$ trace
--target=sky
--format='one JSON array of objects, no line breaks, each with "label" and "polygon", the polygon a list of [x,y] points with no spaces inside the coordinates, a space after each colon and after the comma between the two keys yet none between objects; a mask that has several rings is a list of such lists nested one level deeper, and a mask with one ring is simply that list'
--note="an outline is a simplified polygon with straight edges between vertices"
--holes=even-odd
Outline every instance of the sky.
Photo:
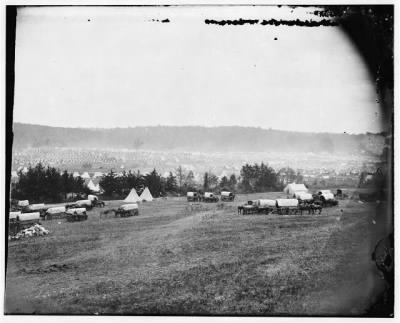
[{"label": "sky", "polygon": [[[374,85],[360,56],[339,27],[311,27],[256,25],[228,26],[206,25],[204,19],[321,19],[308,13],[312,8],[262,7],[28,7],[17,10],[14,122],[71,127],[127,127],[161,125],[246,126],[310,132],[360,133],[382,131],[381,116]],[[168,18],[170,23],[159,22]]]}]

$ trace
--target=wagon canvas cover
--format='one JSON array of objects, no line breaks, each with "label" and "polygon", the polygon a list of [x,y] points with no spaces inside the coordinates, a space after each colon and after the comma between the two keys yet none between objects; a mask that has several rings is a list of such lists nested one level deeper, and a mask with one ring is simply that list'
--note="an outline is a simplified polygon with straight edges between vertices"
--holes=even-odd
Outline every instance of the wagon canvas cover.
[{"label": "wagon canvas cover", "polygon": [[267,199],[262,199],[258,200],[258,205],[262,207],[270,206],[274,206],[276,205],[276,201],[275,200]]},{"label": "wagon canvas cover", "polygon": [[276,201],[278,206],[281,207],[297,207],[298,205],[298,200],[296,199],[277,199]]}]

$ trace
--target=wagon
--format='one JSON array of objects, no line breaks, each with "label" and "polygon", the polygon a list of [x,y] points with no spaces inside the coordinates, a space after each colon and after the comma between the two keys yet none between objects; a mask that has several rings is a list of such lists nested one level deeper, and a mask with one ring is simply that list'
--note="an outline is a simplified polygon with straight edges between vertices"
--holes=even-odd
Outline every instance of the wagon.
[{"label": "wagon", "polygon": [[321,193],[323,194],[319,194],[319,199],[322,203],[323,206],[336,206],[338,205],[338,201],[335,198],[333,193]]},{"label": "wagon", "polygon": [[88,200],[79,200],[70,205],[67,205],[67,209],[68,208],[72,206],[72,208],[86,208],[87,210],[91,210],[93,207],[92,201]]},{"label": "wagon", "polygon": [[44,203],[39,203],[41,204],[32,204],[25,207],[24,207],[23,211],[24,210],[27,212],[39,212],[41,217],[44,217],[46,212],[47,208]]},{"label": "wagon", "polygon": [[312,203],[314,198],[313,198],[312,194],[303,192],[299,192],[295,194],[296,199],[300,200],[299,201],[299,202],[308,203]]},{"label": "wagon", "polygon": [[299,210],[299,203],[297,199],[277,199],[276,202],[277,213],[281,215],[286,214],[290,215],[291,214],[297,214],[297,213]]},{"label": "wagon", "polygon": [[203,197],[203,201],[206,202],[218,202],[219,200],[219,198],[218,197],[213,194],[215,193],[209,192],[205,192]]},{"label": "wagon", "polygon": [[88,196],[88,200],[91,201],[91,206],[94,207],[103,207],[105,206],[105,202],[100,200],[99,200],[98,196],[89,194]]},{"label": "wagon", "polygon": [[82,221],[87,220],[88,217],[86,211],[87,211],[86,208],[71,208],[66,211],[67,215],[66,218],[68,222]]},{"label": "wagon", "polygon": [[276,211],[276,202],[275,200],[267,199],[258,199],[257,202],[258,213],[261,213],[268,214],[273,212]]},{"label": "wagon", "polygon": [[18,201],[18,206],[21,207],[27,207],[29,205],[29,201],[27,200],[22,200]]},{"label": "wagon", "polygon": [[245,215],[250,214],[254,214],[258,213],[258,205],[257,207],[258,200],[251,200],[246,203],[240,206],[238,206],[238,213],[241,214]]},{"label": "wagon", "polygon": [[192,202],[201,201],[201,197],[199,193],[195,192],[187,192],[187,201]]},{"label": "wagon", "polygon": [[126,204],[121,206],[116,210],[115,211],[115,216],[126,217],[133,216],[137,216],[139,215],[138,204],[134,203],[130,203],[132,204]]},{"label": "wagon", "polygon": [[16,235],[18,232],[35,224],[40,224],[40,212],[26,213],[14,212],[10,212],[9,217],[9,235]]},{"label": "wagon", "polygon": [[62,206],[58,207],[54,207],[47,209],[46,213],[45,214],[45,220],[51,220],[54,218],[62,218],[66,216],[66,208],[65,206]]},{"label": "wagon", "polygon": [[221,201],[233,201],[235,197],[235,195],[231,192],[226,191],[222,191],[221,194]]}]

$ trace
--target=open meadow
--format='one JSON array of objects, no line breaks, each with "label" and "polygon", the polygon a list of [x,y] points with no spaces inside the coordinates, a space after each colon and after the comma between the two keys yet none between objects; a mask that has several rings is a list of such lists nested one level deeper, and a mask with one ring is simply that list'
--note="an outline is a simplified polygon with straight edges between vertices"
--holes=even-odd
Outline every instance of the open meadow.
[{"label": "open meadow", "polygon": [[191,208],[185,198],[167,198],[139,204],[140,216],[116,219],[112,215],[100,216],[100,211],[120,205],[121,201],[108,201],[105,209],[96,208],[88,212],[88,221],[68,223],[64,218],[41,222],[50,231],[50,235],[8,242],[8,253],[5,309],[6,313],[81,314],[169,314],[192,315],[196,314],[229,315],[363,315],[374,300],[373,296],[383,292],[384,283],[371,259],[371,253],[376,242],[371,223],[376,207],[374,203],[363,203],[353,200],[341,200],[338,207],[324,208],[321,215],[237,215],[237,206],[250,199],[280,197],[282,193],[240,195],[232,203],[203,203]]}]

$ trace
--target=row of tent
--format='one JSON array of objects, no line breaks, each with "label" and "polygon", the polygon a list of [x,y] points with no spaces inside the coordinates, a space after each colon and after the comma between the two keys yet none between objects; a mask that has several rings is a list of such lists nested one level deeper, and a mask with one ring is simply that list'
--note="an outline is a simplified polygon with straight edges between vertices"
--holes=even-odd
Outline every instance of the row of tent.
[{"label": "row of tent", "polygon": [[130,192],[126,198],[125,198],[124,202],[130,203],[134,203],[144,201],[153,201],[153,197],[148,187],[146,187],[140,196],[139,196],[134,188],[132,188]]}]

